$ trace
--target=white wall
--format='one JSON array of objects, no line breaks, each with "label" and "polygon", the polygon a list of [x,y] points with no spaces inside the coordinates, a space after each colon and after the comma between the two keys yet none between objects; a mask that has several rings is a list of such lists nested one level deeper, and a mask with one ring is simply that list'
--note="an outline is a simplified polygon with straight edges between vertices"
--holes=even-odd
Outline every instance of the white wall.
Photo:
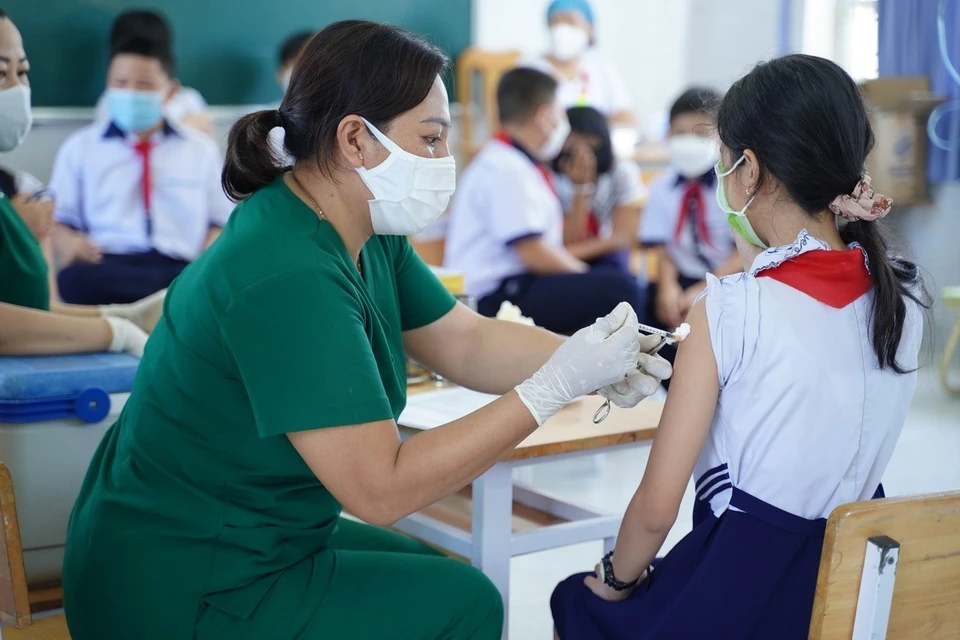
[{"label": "white wall", "polygon": [[780,2],[776,0],[738,0],[734,2],[718,2],[714,0],[688,0],[690,17],[687,35],[686,81],[691,84],[705,84],[725,89],[734,81],[745,74],[758,62],[779,55]]},{"label": "white wall", "polygon": [[[707,84],[723,89],[758,61],[778,54],[779,0],[739,0],[735,3],[708,0],[592,0],[597,17],[598,43],[606,55],[616,62],[633,96],[637,114],[647,134],[655,134],[670,103],[683,89],[692,84]],[[475,45],[492,50],[517,49],[531,56],[544,51],[548,40],[545,15],[548,0],[474,0],[473,40]]]}]

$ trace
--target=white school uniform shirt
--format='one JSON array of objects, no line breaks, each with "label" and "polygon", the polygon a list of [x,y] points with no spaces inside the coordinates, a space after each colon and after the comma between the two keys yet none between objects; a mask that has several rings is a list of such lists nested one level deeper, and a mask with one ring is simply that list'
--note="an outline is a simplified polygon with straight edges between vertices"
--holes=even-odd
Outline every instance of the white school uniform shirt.
[{"label": "white school uniform shirt", "polygon": [[[647,190],[640,176],[639,170],[635,163],[616,160],[610,172],[598,176],[591,202],[591,210],[599,225],[602,237],[612,234],[614,211],[621,206],[639,206],[647,194]],[[564,174],[554,174],[555,188],[565,213],[570,212],[575,194],[575,184]]]},{"label": "white school uniform shirt", "polygon": [[114,125],[95,122],[71,135],[57,152],[49,185],[56,202],[55,217],[57,221],[88,234],[94,243],[110,254],[128,254],[155,250],[170,257],[189,261],[199,257],[210,226],[224,226],[234,206],[223,192],[220,179],[222,160],[215,142],[209,136],[165,123],[163,131],[153,136],[150,154],[150,234],[147,228],[147,214],[143,189],[143,158],[134,148],[135,140]]},{"label": "white school uniform shirt", "polygon": [[[163,107],[164,116],[170,121],[179,122],[186,116],[205,112],[208,108],[208,104],[197,90],[189,87],[181,87]],[[111,118],[105,92],[100,97],[95,107],[95,120],[103,122],[109,122]]]},{"label": "white school uniform shirt", "polygon": [[[707,501],[716,516],[730,507],[733,486],[787,512],[808,519],[826,518],[837,505],[872,498],[894,449],[915,389],[916,373],[899,374],[879,367],[870,336],[872,289],[839,309],[770,277],[757,276],[807,252],[830,251],[826,244],[803,231],[794,244],[768,250],[756,258],[749,272],[718,279],[709,275],[704,295],[711,341],[718,368],[720,395],[710,430],[694,472],[698,499]],[[907,310],[897,361],[905,370],[916,370],[923,327],[921,306],[906,299]],[[866,257],[856,245],[850,245],[858,260]],[[829,273],[821,282],[840,277]]]},{"label": "white school uniform shirt", "polygon": [[716,199],[716,175],[712,170],[700,177],[700,191],[705,218],[706,234],[702,233],[689,212],[685,215],[682,225],[678,228],[685,205],[684,196],[690,183],[673,168],[668,168],[662,172],[650,186],[647,203],[644,209],[639,230],[639,240],[645,244],[662,244],[681,276],[700,281],[728,260],[736,249],[732,230]]},{"label": "white school uniform shirt", "polygon": [[539,236],[548,244],[559,248],[563,246],[562,207],[553,189],[532,158],[510,143],[495,139],[485,145],[468,166],[460,179],[451,205],[447,230],[444,266],[464,274],[466,294],[479,298],[494,292],[504,279],[528,272],[511,244],[519,240]]},{"label": "white school uniform shirt", "polygon": [[546,56],[526,59],[521,62],[520,66],[536,69],[552,75],[558,80],[557,98],[564,108],[590,106],[607,116],[620,111],[632,111],[633,103],[625,82],[615,66],[596,47],[589,47],[581,55],[578,73],[573,79],[562,78]]}]

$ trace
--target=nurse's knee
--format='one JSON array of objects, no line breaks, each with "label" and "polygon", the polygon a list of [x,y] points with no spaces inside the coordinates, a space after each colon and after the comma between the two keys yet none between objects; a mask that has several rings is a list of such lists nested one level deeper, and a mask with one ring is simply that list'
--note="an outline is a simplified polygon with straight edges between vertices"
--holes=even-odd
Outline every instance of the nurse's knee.
[{"label": "nurse's knee", "polygon": [[482,640],[495,640],[501,637],[504,620],[504,603],[502,595],[486,575],[475,568],[464,564],[461,571],[454,578],[459,584],[459,604],[461,609],[458,616],[466,637]]}]

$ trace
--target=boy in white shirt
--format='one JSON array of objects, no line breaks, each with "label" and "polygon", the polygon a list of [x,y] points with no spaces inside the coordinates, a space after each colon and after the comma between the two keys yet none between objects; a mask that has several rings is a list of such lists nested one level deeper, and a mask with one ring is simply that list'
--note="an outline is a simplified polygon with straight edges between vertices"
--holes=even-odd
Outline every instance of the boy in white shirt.
[{"label": "boy in white shirt", "polygon": [[640,242],[655,247],[658,258],[658,274],[656,282],[651,283],[648,298],[651,304],[648,313],[659,325],[672,328],[680,324],[705,286],[706,274],[723,275],[740,271],[732,233],[716,199],[716,177],[712,168],[718,159],[714,120],[716,108],[722,98],[715,90],[704,88],[692,88],[683,93],[671,107],[668,140],[671,164],[651,185],[640,228]]},{"label": "boy in white shirt", "polygon": [[529,68],[518,68],[505,73],[498,87],[498,107],[503,130],[478,153],[461,178],[451,206],[444,265],[465,274],[467,293],[477,298],[480,313],[493,317],[504,300],[515,304],[538,325],[560,333],[572,333],[608,313],[621,301],[628,301],[636,311],[644,309],[645,296],[633,277],[617,269],[601,268],[593,270],[586,263],[570,254],[563,246],[563,209],[554,187],[552,172],[544,165],[558,155],[570,131],[565,111],[557,98],[557,81],[548,74]]},{"label": "boy in white shirt", "polygon": [[133,38],[114,46],[108,74],[107,102],[111,121],[95,122],[71,135],[58,152],[49,185],[56,198],[54,241],[59,264],[67,265],[58,276],[60,295],[66,303],[96,305],[133,302],[164,288],[216,238],[233,208],[220,186],[222,161],[214,139],[165,119],[162,106],[176,93],[172,57],[166,46],[146,38]]}]

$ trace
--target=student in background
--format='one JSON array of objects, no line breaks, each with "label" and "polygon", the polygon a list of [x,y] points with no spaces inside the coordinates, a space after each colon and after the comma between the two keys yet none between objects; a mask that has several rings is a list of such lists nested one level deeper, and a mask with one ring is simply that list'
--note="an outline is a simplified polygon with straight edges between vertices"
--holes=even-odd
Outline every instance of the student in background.
[{"label": "student in background", "polygon": [[276,79],[284,93],[288,87],[293,68],[299,58],[304,46],[315,33],[311,31],[307,31],[292,35],[285,40],[278,51],[278,63],[276,75]]},{"label": "student in background", "polygon": [[[143,324],[149,321],[144,313],[132,314],[134,306],[140,312],[143,305],[108,308],[92,308],[63,305],[51,299],[48,277],[48,266],[41,248],[41,243],[50,229],[52,213],[48,202],[34,196],[32,185],[25,183],[14,172],[2,171],[0,175],[0,355],[33,355],[111,350],[141,353],[147,335],[129,319],[135,316]],[[12,151],[21,144],[31,127],[29,73],[30,67],[19,32],[11,20],[0,9],[0,154]],[[151,304],[143,311],[158,310],[159,304]]]},{"label": "student in background", "polygon": [[[625,514],[614,549],[602,559],[596,574],[573,575],[558,586],[550,600],[558,638],[800,640],[807,640],[827,518],[838,505],[882,496],[881,478],[894,451],[914,393],[927,297],[917,267],[891,254],[876,220],[890,211],[891,200],[873,191],[863,166],[875,140],[860,91],[853,79],[833,62],[812,56],[792,55],[762,63],[730,88],[718,112],[721,161],[716,165],[723,209],[730,215],[747,273],[719,279],[709,275],[706,293],[690,312],[691,332],[678,351],[675,376],[641,482]],[[697,479],[693,529],[653,567],[649,567],[674,523],[691,476]]]},{"label": "student in background", "polygon": [[539,326],[561,333],[572,333],[611,311],[619,302],[627,301],[636,309],[644,309],[645,298],[634,278],[618,269],[592,268],[563,247],[563,209],[554,187],[553,174],[544,163],[552,161],[561,151],[570,130],[565,110],[557,99],[557,82],[551,75],[529,68],[518,68],[505,73],[498,86],[497,99],[503,131],[482,149],[467,168],[460,181],[451,206],[444,265],[465,274],[467,293],[477,298],[480,313],[493,317],[505,300],[516,305]]},{"label": "student in background", "polygon": [[[714,115],[721,96],[710,88],[691,88],[683,93],[671,107],[668,140],[671,166],[652,183],[640,230],[640,239],[643,244],[655,246],[658,259],[658,273],[656,282],[651,283],[648,295],[650,315],[662,326],[672,328],[681,323],[706,285],[706,274],[721,276],[742,270],[735,249],[733,234],[716,199],[716,178],[713,168],[717,158]],[[664,355],[670,357],[674,350],[666,350]]]},{"label": "student in background", "polygon": [[564,211],[564,243],[570,254],[593,265],[608,265],[617,267],[625,271],[629,271],[629,254],[637,237],[641,208],[646,192],[635,164],[616,160],[609,128],[603,114],[591,107],[573,107],[566,111],[571,130],[563,149],[552,165],[555,175],[555,186]]},{"label": "student in background", "polygon": [[[164,17],[157,12],[149,10],[130,10],[118,15],[112,25],[109,42],[111,51],[118,45],[132,38],[142,38],[152,41],[160,48],[166,48],[173,54],[173,35],[171,27]],[[213,124],[206,101],[198,91],[189,87],[184,87],[177,82],[176,89],[170,99],[164,106],[164,114],[170,120],[193,128],[209,135],[213,135]],[[106,94],[103,94],[96,105],[96,116],[98,120],[108,121],[111,117]]]},{"label": "student in background", "polygon": [[540,58],[524,62],[524,66],[529,66],[554,75],[559,80],[558,97],[563,108],[578,106],[592,106],[609,119],[612,125],[631,127],[636,125],[632,101],[622,77],[613,64],[600,53],[596,46],[595,23],[594,12],[588,0],[554,0],[548,5],[547,15],[551,44],[550,51]]},{"label": "student in background", "polygon": [[108,72],[107,102],[111,121],[94,123],[73,134],[57,153],[50,185],[56,197],[55,247],[59,263],[68,265],[58,274],[60,293],[66,302],[91,305],[132,302],[168,286],[173,279],[217,237],[232,208],[220,185],[221,157],[213,139],[164,118],[163,107],[177,91],[169,49],[153,40],[137,37],[115,45]]}]

